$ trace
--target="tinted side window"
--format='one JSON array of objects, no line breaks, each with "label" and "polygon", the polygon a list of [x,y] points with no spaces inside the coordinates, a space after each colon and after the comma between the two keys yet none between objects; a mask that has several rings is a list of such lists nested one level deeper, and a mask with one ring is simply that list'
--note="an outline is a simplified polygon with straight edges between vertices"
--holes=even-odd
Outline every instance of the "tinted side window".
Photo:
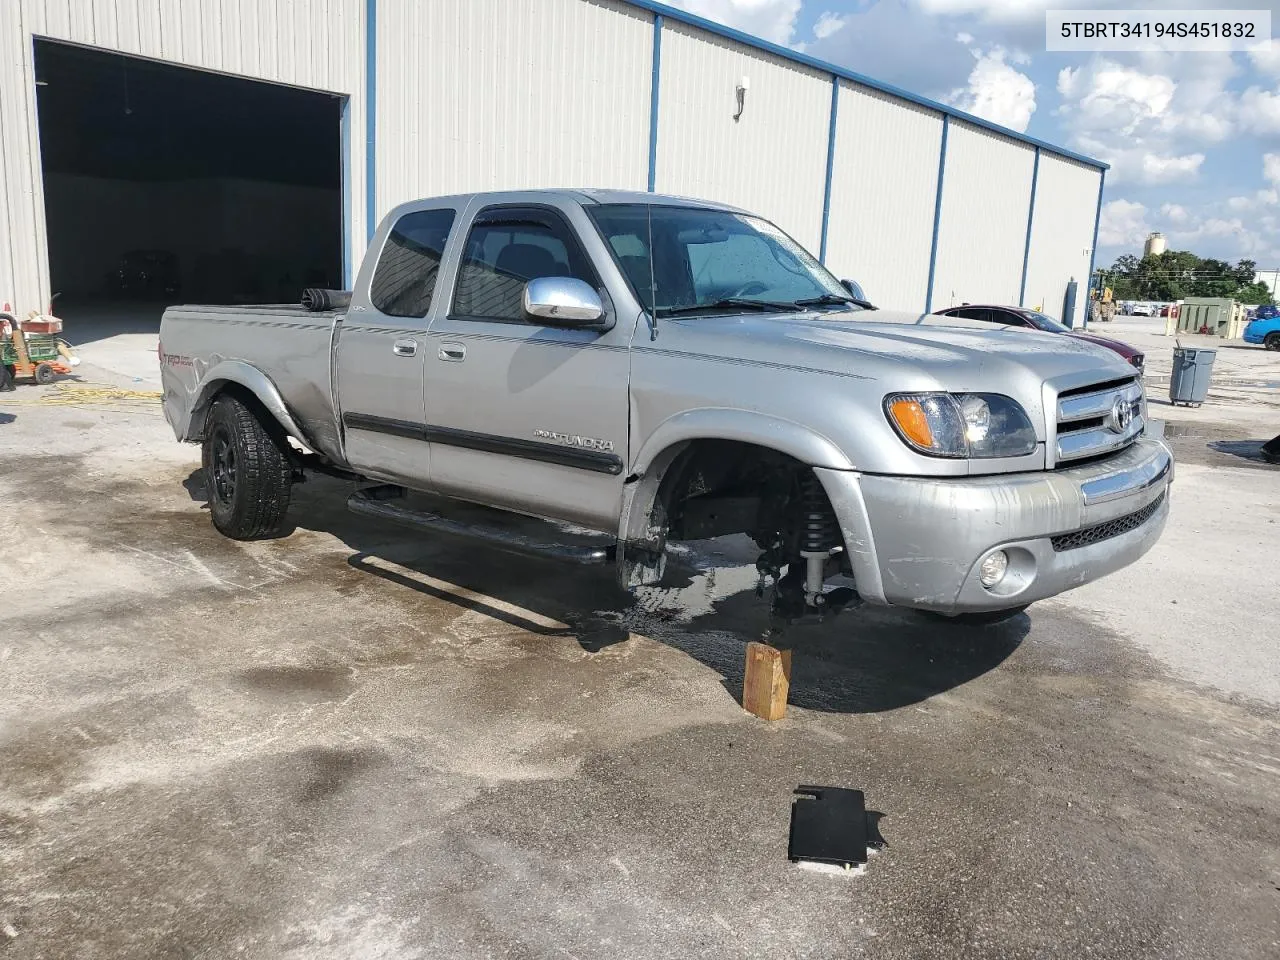
[{"label": "tinted side window", "polygon": [[571,277],[583,280],[594,287],[598,285],[595,273],[567,223],[554,213],[539,209],[507,208],[484,212],[477,218],[467,239],[459,271],[452,313],[461,317],[523,323],[522,293],[526,281],[547,277]]},{"label": "tinted side window", "polygon": [[1005,325],[1023,327],[1028,325],[1022,317],[1008,311],[1000,310],[992,310],[990,319],[994,322]]},{"label": "tinted side window", "polygon": [[386,241],[372,279],[370,295],[373,306],[384,314],[400,317],[425,317],[430,307],[443,253],[456,212],[450,208],[407,213],[397,221]]}]

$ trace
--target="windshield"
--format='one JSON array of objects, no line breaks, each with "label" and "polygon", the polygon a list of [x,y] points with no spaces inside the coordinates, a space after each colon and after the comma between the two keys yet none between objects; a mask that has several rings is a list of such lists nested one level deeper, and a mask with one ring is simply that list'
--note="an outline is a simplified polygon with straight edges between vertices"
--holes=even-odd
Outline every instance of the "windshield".
[{"label": "windshield", "polygon": [[797,300],[847,309],[850,293],[809,253],[774,225],[760,218],[724,211],[686,207],[639,204],[607,204],[587,207],[640,303],[657,316],[679,312],[737,312],[757,301],[761,307],[796,309]]},{"label": "windshield", "polygon": [[1070,332],[1070,328],[1061,323],[1055,319],[1037,311],[1024,310],[1023,313],[1032,324],[1039,330],[1058,333]]}]

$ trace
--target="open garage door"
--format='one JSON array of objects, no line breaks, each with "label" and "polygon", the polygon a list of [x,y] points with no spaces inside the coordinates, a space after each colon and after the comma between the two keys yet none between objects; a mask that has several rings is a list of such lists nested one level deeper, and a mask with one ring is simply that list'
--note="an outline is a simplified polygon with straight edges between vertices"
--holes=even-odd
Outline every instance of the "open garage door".
[{"label": "open garage door", "polygon": [[69,339],[83,344],[119,334],[155,334],[163,307],[173,303],[296,302],[303,286],[341,286],[342,227],[341,97],[186,68],[38,39],[35,60],[51,287]]}]

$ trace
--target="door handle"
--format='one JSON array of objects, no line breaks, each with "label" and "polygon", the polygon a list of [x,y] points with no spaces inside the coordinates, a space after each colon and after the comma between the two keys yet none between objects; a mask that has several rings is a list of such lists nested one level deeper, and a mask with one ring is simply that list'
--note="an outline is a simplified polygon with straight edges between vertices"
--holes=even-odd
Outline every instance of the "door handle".
[{"label": "door handle", "polygon": [[415,355],[417,350],[417,341],[409,339],[407,340],[399,340],[394,343],[393,348],[394,355],[405,357],[411,357]]},{"label": "door handle", "polygon": [[445,343],[441,345],[438,354],[438,358],[443,361],[449,361],[457,362],[465,360],[466,349],[464,345],[455,343]]}]

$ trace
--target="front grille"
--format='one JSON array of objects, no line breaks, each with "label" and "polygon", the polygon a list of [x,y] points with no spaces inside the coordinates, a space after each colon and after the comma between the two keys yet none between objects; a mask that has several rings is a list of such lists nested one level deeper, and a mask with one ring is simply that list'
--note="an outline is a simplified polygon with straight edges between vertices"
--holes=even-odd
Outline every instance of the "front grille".
[{"label": "front grille", "polygon": [[1139,510],[1127,515],[1070,533],[1052,537],[1051,542],[1053,548],[1057,553],[1087,546],[1119,536],[1141,527],[1158,511],[1165,498],[1163,491],[1154,501]]},{"label": "front grille", "polygon": [[1064,391],[1057,400],[1055,465],[1063,465],[1116,452],[1132,444],[1145,430],[1145,407],[1141,381],[1131,377]]}]

